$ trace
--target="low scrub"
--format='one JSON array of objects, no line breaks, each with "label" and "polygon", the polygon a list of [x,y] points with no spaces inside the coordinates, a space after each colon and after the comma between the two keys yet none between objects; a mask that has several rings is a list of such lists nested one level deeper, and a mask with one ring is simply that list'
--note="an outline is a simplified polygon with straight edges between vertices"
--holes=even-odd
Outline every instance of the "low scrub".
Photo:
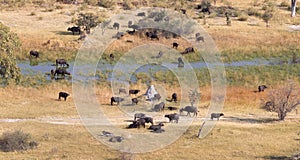
[{"label": "low scrub", "polygon": [[16,130],[18,131],[10,132],[4,132],[0,140],[0,149],[5,152],[21,151],[24,150],[32,149],[38,146],[38,143],[32,139],[30,134],[22,132],[21,130]]}]

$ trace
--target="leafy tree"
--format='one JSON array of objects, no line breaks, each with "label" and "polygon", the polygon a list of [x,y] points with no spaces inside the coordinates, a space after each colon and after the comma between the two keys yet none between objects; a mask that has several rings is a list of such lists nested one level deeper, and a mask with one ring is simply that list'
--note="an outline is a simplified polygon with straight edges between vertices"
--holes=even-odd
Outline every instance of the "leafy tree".
[{"label": "leafy tree", "polygon": [[15,54],[16,52],[20,52],[21,45],[20,41],[18,37],[15,33],[10,32],[10,29],[1,23],[0,24],[0,74],[2,77],[5,83],[8,84],[12,81],[14,81],[17,83],[20,81],[21,75],[20,69],[17,67]]},{"label": "leafy tree", "polygon": [[275,112],[279,115],[278,116],[279,120],[284,120],[288,113],[296,109],[296,108],[300,103],[299,95],[300,91],[299,88],[295,87],[298,85],[293,82],[288,82],[288,83],[280,88],[270,91],[269,94],[266,99],[262,101],[262,107],[268,111]]},{"label": "leafy tree", "polygon": [[97,16],[92,13],[80,13],[76,22],[76,26],[77,25],[85,29],[88,34],[90,33],[90,29],[95,27],[101,22],[98,20],[98,16]]}]

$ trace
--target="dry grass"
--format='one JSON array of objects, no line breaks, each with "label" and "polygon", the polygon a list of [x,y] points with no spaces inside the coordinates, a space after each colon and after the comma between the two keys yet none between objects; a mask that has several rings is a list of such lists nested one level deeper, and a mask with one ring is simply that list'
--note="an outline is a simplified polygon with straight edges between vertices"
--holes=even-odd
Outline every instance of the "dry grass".
[{"label": "dry grass", "polygon": [[[171,145],[160,150],[149,153],[132,155],[132,159],[140,160],[145,159],[250,159],[274,159],[282,157],[288,157],[299,152],[299,116],[294,111],[288,115],[286,121],[282,122],[273,121],[278,117],[273,113],[269,113],[259,108],[260,99],[266,96],[267,92],[261,93],[254,92],[258,88],[253,88],[246,86],[227,87],[225,105],[223,111],[225,117],[220,120],[212,132],[204,139],[195,138],[201,123],[195,123],[188,129],[186,133]],[[300,32],[288,32],[288,25],[299,23],[299,15],[293,19],[289,17],[289,12],[278,8],[275,16],[271,21],[271,28],[266,28],[262,20],[251,17],[245,23],[233,19],[231,27],[218,25],[226,19],[215,18],[207,20],[209,24],[204,27],[214,39],[225,60],[245,59],[253,57],[270,57],[283,56],[288,46],[299,48]],[[48,7],[37,8],[29,5],[23,8],[2,10],[0,16],[1,21],[19,35],[23,44],[23,53],[16,55],[21,59],[26,59],[28,50],[34,49],[42,51],[42,59],[47,60],[52,60],[58,57],[72,59],[80,45],[75,41],[78,37],[69,34],[65,29],[69,26],[74,14],[82,10],[91,10],[96,9],[89,6],[61,5],[60,9],[52,9]],[[120,159],[124,154],[109,148],[92,137],[82,125],[58,125],[32,121],[19,122],[9,123],[1,122],[0,133],[21,129],[25,132],[31,134],[39,143],[38,149],[33,150],[8,153],[0,152],[0,159]],[[4,88],[0,88],[0,104],[1,108],[0,119],[10,118],[33,119],[52,117],[65,118],[79,118],[72,96],[72,90],[71,85],[63,85],[59,83],[53,83],[48,85],[34,88],[25,88],[18,86],[11,86]],[[112,95],[110,87],[97,86],[96,91],[97,98],[102,105],[101,109],[107,112],[109,117],[115,117],[120,112],[116,110],[116,106],[110,106],[109,101]],[[202,93],[199,117],[203,118],[207,112],[206,105],[210,103],[211,93],[210,86],[199,88]],[[133,47],[142,43],[140,38],[127,36],[126,39],[133,39],[134,43],[129,45],[123,41],[116,41],[111,50],[127,51],[129,46]],[[225,0],[222,4],[218,1],[217,5],[231,4],[241,10],[245,10],[253,5],[254,1]],[[177,92],[181,97],[180,88],[158,84],[163,86],[166,97],[170,98],[172,92]],[[57,101],[59,91],[68,91],[71,95],[67,101]],[[146,90],[146,85],[141,83],[129,86],[133,89],[140,89],[143,94]],[[164,39],[159,41],[166,45],[171,45],[170,41]],[[121,123],[122,119],[115,118],[115,123]],[[107,11],[108,15],[120,10],[116,9],[115,11]],[[257,26],[249,25],[253,21],[258,24]],[[189,15],[194,16],[192,11],[188,11]],[[171,102],[166,105],[177,105]],[[257,0],[260,5],[263,0]],[[146,1],[150,5],[153,1]],[[165,6],[162,2],[158,5]],[[180,2],[175,4],[180,7]],[[35,11],[33,16],[31,10]],[[120,126],[124,128],[123,122]],[[277,0],[276,4],[282,1]]]},{"label": "dry grass", "polygon": [[[288,26],[300,20],[298,15],[296,18],[291,18],[288,11],[281,8],[277,8],[271,21],[271,27],[267,28],[262,20],[255,17],[250,17],[248,21],[244,22],[238,21],[233,18],[231,27],[218,24],[225,24],[225,18],[211,18],[207,19],[208,25],[203,26],[213,38],[226,61],[237,60],[254,57],[269,57],[283,55],[288,46],[300,49],[298,40],[300,36],[299,32],[288,32]],[[11,29],[19,35],[23,44],[23,52],[17,55],[19,59],[26,59],[29,50],[34,49],[42,51],[45,55],[42,55],[43,59],[54,59],[58,57],[63,57],[69,59],[73,59],[81,43],[74,41],[79,37],[71,35],[71,33],[66,31],[67,27],[72,26],[71,22],[74,16],[82,10],[82,6],[59,4],[61,9],[54,9],[50,12],[44,12],[50,7],[45,6],[41,8],[34,6],[28,6],[14,10],[4,10],[0,16],[3,23],[11,27]],[[218,2],[216,6],[226,5],[230,4],[234,7],[240,10],[246,10],[251,7],[253,7],[261,12],[261,6],[253,6],[254,1],[241,2],[236,0],[227,0],[222,3]],[[115,50],[127,51],[131,45],[135,46],[140,44],[141,40],[129,36],[128,39],[134,40],[134,44],[130,44],[123,41],[112,46]],[[86,6],[83,11],[93,11],[100,15],[108,15],[118,13],[121,9],[111,10],[102,10],[98,8],[90,6]],[[170,45],[170,41],[177,41],[175,40],[163,40],[159,43]],[[194,12],[188,12],[188,16],[195,17]],[[35,10],[35,15],[31,16],[32,10]],[[280,4],[281,0],[276,0],[276,4]],[[257,1],[258,4],[262,4],[264,1]],[[166,1],[165,5],[168,4],[174,4]],[[198,19],[199,23],[203,23],[201,19]],[[149,5],[155,2],[149,1]],[[43,17],[39,21],[37,17]],[[257,25],[248,25],[253,23]]]},{"label": "dry grass", "polygon": [[[259,108],[259,99],[268,93],[258,93],[252,92],[257,88],[229,87],[227,91],[226,101],[224,111],[225,117],[221,119],[212,132],[204,139],[199,139],[195,137],[200,126],[200,123],[195,123],[188,129],[186,133],[171,145],[160,150],[149,153],[132,155],[134,159],[200,159],[221,159],[264,159],[273,156],[291,156],[299,151],[299,143],[297,135],[299,128],[299,116],[294,113],[290,114],[285,122],[277,122],[272,120],[277,115],[267,113]],[[27,133],[30,133],[39,143],[38,149],[21,152],[8,153],[0,152],[0,159],[42,159],[118,159],[123,155],[119,152],[111,149],[97,141],[89,134],[85,128],[80,125],[56,125],[43,122],[26,121],[22,122],[6,123],[1,122],[0,133],[20,129]],[[0,89],[0,99],[2,110],[0,118],[36,118],[47,117],[78,118],[71,94],[71,97],[65,102],[56,100],[58,91],[64,90],[71,93],[71,86],[57,84],[53,84],[48,86],[37,88],[25,88],[14,86]],[[110,87],[99,86],[96,90],[99,102],[102,104],[102,110],[112,114],[107,116],[116,118],[116,123],[120,123],[124,120],[115,117],[118,112],[116,110],[116,106],[109,106],[109,97],[112,95]],[[200,105],[200,117],[204,117],[208,109],[204,105],[208,104],[210,99],[210,87],[204,87],[200,89],[202,96],[202,101]],[[167,96],[179,89],[164,85]],[[130,87],[140,89],[144,92],[146,86],[139,84]],[[124,121],[120,127],[125,128]]]}]

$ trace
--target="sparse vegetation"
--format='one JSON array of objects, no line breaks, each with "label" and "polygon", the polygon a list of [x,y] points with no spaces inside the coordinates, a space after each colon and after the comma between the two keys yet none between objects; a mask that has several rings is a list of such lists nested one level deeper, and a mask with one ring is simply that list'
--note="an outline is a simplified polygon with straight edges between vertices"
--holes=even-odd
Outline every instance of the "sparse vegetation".
[{"label": "sparse vegetation", "polygon": [[[299,114],[291,107],[278,115],[279,109],[274,108],[267,108],[270,112],[266,112],[265,108],[261,108],[261,99],[268,100],[270,94],[276,95],[280,93],[282,97],[275,100],[284,99],[285,90],[280,90],[289,79],[293,79],[298,87],[300,81],[299,70],[300,47],[297,40],[300,36],[299,32],[289,29],[290,25],[299,25],[299,15],[293,18],[289,17],[291,9],[290,1],[276,0],[253,0],[249,1],[229,0],[213,1],[215,0],[199,1],[192,1],[168,0],[156,1],[148,0],[144,1],[86,0],[82,1],[68,0],[7,0],[0,2],[0,20],[18,34],[20,45],[15,45],[18,50],[14,54],[17,60],[24,60],[29,61],[28,54],[30,50],[35,49],[42,53],[40,59],[31,59],[30,64],[37,65],[41,62],[54,62],[56,58],[64,58],[70,61],[74,60],[78,49],[82,44],[77,35],[71,35],[65,30],[74,24],[79,25],[78,19],[81,19],[81,28],[89,30],[100,22],[106,22],[107,16],[116,14],[125,9],[132,9],[147,6],[155,6],[178,10],[182,8],[187,10],[186,16],[196,19],[197,23],[202,24],[204,20],[199,18],[205,18],[206,25],[202,26],[214,40],[220,52],[224,63],[236,62],[242,64],[250,61],[259,65],[254,65],[234,66],[226,65],[227,88],[225,105],[223,111],[226,117],[219,121],[213,131],[206,138],[199,140],[196,136],[200,123],[198,119],[205,117],[209,109],[207,104],[211,104],[211,84],[210,73],[207,68],[194,69],[200,85],[201,97],[198,116],[187,131],[171,145],[156,151],[143,154],[124,154],[110,148],[95,140],[84,127],[76,123],[78,116],[72,95],[64,104],[57,100],[57,92],[63,90],[72,93],[71,81],[66,79],[58,81],[50,80],[47,73],[20,77],[18,85],[10,85],[0,88],[1,119],[14,118],[20,118],[21,122],[1,122],[2,132],[11,134],[10,139],[17,143],[17,137],[23,138],[35,136],[41,146],[31,151],[10,153],[0,152],[0,159],[156,159],[193,159],[198,160],[200,154],[202,159],[288,159],[299,152],[299,142],[295,133],[299,132]],[[160,37],[159,41],[152,41],[145,38],[142,32],[135,35],[126,35],[121,39],[115,40],[102,57],[113,66],[124,53],[137,46],[148,43],[157,42],[170,48],[173,41],[179,43],[178,52],[191,45],[180,37],[168,38],[162,37],[169,34],[158,31]],[[133,88],[141,89],[143,93],[147,83],[153,83],[165,90],[167,98],[175,91],[181,99],[180,86],[178,80],[172,71],[157,71],[151,70],[150,73],[139,72],[133,75],[135,83],[128,84]],[[124,119],[115,118],[117,107],[108,105],[109,98],[113,95],[111,85],[107,80],[113,71],[108,69],[104,71],[97,70],[95,84],[96,95],[101,105],[101,111],[110,113],[116,122],[123,125]],[[192,62],[203,61],[199,50],[195,52],[184,56],[185,60]],[[146,15],[159,23],[164,21],[165,16],[162,11]],[[47,120],[57,116],[61,120],[73,125],[65,125],[49,124]],[[194,8],[201,3],[205,5],[209,5],[211,14]],[[256,93],[257,86],[263,84],[270,86],[265,92]],[[90,14],[94,22],[87,28],[83,21]],[[35,148],[38,143],[31,139],[26,142],[28,149]],[[166,101],[167,106],[180,107],[178,103],[170,103]],[[6,132],[16,130],[20,128],[28,133]],[[271,21],[272,27],[266,28],[263,24]],[[116,55],[114,60],[109,59],[109,53]],[[284,116],[284,123],[275,120]],[[123,43],[129,39],[133,39],[133,43],[127,43]],[[94,75],[91,73],[81,73],[81,75]],[[120,17],[120,20],[125,20],[129,17]],[[123,76],[122,71],[114,73]],[[228,13],[229,21],[224,14]],[[252,22],[258,25],[248,25]],[[107,23],[108,28],[113,24]],[[0,144],[4,142],[2,136]],[[0,69],[2,73],[7,70]],[[291,103],[291,98],[286,104]],[[260,66],[260,60],[264,61]]]},{"label": "sparse vegetation", "polygon": [[267,110],[267,111],[276,112],[278,115],[279,120],[285,120],[285,118],[289,112],[291,112],[297,108],[300,103],[299,95],[300,91],[298,87],[297,88],[297,83],[290,81],[285,85],[284,85],[277,89],[270,91],[268,97],[264,100],[263,101],[263,108]]},{"label": "sparse vegetation", "polygon": [[4,132],[1,138],[0,139],[0,149],[5,152],[21,151],[25,150],[32,149],[38,146],[38,144],[36,141],[32,140],[31,135],[23,132],[24,131],[18,130],[17,131],[11,132]]}]

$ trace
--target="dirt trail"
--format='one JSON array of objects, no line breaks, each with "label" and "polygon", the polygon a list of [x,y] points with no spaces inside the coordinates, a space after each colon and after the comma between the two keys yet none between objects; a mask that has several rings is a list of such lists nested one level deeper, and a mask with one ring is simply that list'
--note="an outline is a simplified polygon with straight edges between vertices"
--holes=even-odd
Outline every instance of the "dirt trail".
[{"label": "dirt trail", "polygon": [[[23,118],[25,119],[14,119],[8,118],[0,119],[0,123],[9,123],[28,122],[35,122],[51,124],[62,125],[83,125],[82,119],[78,118],[74,118],[46,117],[41,117],[39,118],[29,119]],[[242,117],[225,117],[219,119],[218,124],[227,125],[257,126],[258,125],[270,123],[275,122],[275,119],[266,117],[258,117],[260,118],[249,116],[246,116]],[[129,124],[129,122],[124,121],[129,118],[127,117],[119,117],[113,122],[111,123],[116,124],[116,121],[120,122],[123,121],[122,123],[117,123],[118,125],[122,125]],[[201,118],[199,117],[194,119],[193,125],[200,125],[205,119],[206,118]],[[296,121],[300,122],[300,116],[298,115],[299,116],[294,116],[287,119],[291,121]],[[156,122],[167,122],[167,119],[156,119]],[[186,116],[181,116],[181,120],[185,121],[188,119],[184,117]],[[209,120],[211,119],[207,119],[205,120]]]}]

